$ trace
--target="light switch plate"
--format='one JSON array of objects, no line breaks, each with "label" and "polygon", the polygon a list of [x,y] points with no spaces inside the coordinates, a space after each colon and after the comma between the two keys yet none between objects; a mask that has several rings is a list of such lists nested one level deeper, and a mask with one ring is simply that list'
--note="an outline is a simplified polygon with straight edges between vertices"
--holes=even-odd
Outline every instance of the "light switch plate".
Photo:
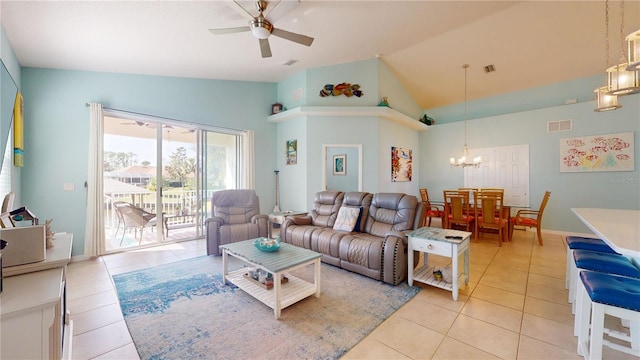
[{"label": "light switch plate", "polygon": [[63,190],[66,191],[71,191],[75,190],[75,185],[72,183],[63,183]]}]

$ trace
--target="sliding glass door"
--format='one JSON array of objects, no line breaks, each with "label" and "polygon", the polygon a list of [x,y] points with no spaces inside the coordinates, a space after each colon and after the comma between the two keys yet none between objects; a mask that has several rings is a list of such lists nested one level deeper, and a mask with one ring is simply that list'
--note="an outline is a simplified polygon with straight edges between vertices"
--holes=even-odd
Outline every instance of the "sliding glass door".
[{"label": "sliding glass door", "polygon": [[105,227],[106,251],[138,246],[144,244],[157,243],[162,241],[162,232],[158,231],[158,224],[162,222],[158,217],[158,198],[155,193],[158,188],[158,129],[146,122],[104,116],[103,154]]},{"label": "sliding glass door", "polygon": [[106,252],[155,245],[165,242],[191,240],[204,236],[204,220],[211,215],[210,197],[213,191],[238,187],[241,171],[243,133],[234,131],[218,131],[161,119],[119,116],[104,116],[104,198]]}]

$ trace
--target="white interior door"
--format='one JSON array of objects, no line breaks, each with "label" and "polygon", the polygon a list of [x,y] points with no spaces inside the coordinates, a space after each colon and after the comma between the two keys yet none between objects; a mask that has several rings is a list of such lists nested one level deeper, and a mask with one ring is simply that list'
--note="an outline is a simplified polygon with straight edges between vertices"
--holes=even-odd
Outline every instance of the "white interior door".
[{"label": "white interior door", "polygon": [[529,207],[529,144],[521,145],[490,148],[474,149],[470,152],[475,156],[482,156],[482,161],[479,168],[467,167],[464,171],[464,183],[465,187],[485,188],[505,188],[505,205],[517,207]]}]

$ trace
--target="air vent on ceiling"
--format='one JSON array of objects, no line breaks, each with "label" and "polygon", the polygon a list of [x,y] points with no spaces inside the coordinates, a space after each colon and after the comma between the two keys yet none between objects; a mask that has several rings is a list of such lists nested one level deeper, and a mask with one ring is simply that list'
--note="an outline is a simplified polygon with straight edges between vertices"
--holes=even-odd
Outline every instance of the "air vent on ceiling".
[{"label": "air vent on ceiling", "polygon": [[547,122],[547,132],[567,131],[572,130],[572,119],[567,119],[565,120],[553,121]]},{"label": "air vent on ceiling", "polygon": [[290,60],[284,63],[284,65],[289,66],[290,66],[296,63],[297,61],[298,63],[298,60],[290,59]]}]

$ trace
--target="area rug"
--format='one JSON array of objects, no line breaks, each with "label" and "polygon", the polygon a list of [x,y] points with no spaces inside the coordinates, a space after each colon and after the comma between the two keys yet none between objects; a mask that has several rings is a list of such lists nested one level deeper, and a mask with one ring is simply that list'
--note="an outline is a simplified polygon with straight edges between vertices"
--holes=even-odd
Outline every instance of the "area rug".
[{"label": "area rug", "polygon": [[[234,286],[223,284],[221,257],[203,256],[138,271],[113,276],[123,315],[141,359],[334,359],[340,357],[367,335],[390,315],[418,293],[419,287],[411,287],[404,283],[398,286],[393,286],[326,264],[321,265],[321,297],[312,296],[284,309],[279,320],[275,320],[273,310]],[[310,278],[313,274],[309,268],[295,271],[296,276]],[[236,260],[230,265],[238,269],[242,264]]]}]

